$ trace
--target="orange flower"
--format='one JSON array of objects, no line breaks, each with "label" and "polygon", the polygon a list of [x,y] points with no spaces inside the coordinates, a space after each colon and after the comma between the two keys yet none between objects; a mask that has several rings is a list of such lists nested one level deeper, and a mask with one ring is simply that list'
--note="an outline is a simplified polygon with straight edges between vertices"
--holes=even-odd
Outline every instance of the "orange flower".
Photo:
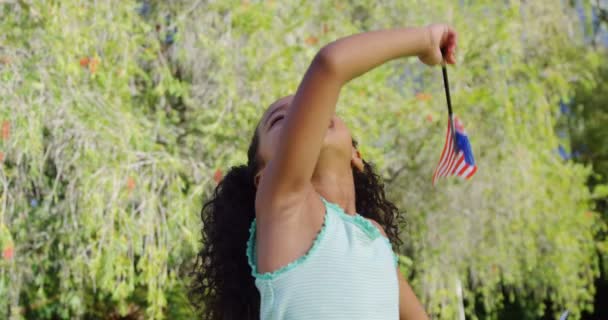
[{"label": "orange flower", "polygon": [[95,74],[97,70],[97,68],[100,62],[98,58],[92,58],[89,63],[89,71],[93,74]]},{"label": "orange flower", "polygon": [[585,217],[589,219],[593,218],[594,214],[592,211],[586,211],[585,213]]},{"label": "orange flower", "polygon": [[136,182],[134,178],[133,177],[129,177],[128,176],[126,186],[127,184],[127,189],[130,191],[134,190],[135,186],[136,186]]},{"label": "orange flower", "polygon": [[84,57],[80,59],[80,63],[79,61],[81,67],[87,67],[89,64],[90,59],[88,57]]},{"label": "orange flower", "polygon": [[13,258],[14,252],[14,248],[11,246],[7,247],[3,250],[3,258],[7,260],[9,260]]},{"label": "orange flower", "polygon": [[10,135],[10,122],[6,120],[2,122],[2,136],[3,140],[8,140]]},{"label": "orange flower", "polygon": [[305,39],[305,43],[309,45],[316,45],[318,42],[318,38],[317,38],[313,36],[310,36]]},{"label": "orange flower", "polygon": [[2,152],[0,152],[0,162],[2,162],[4,158],[4,153]]},{"label": "orange flower", "polygon": [[429,113],[426,117],[427,122],[433,122],[433,116],[430,114]]},{"label": "orange flower", "polygon": [[223,178],[223,176],[222,172],[219,168],[215,171],[214,176],[214,181],[218,184],[220,183]]},{"label": "orange flower", "polygon": [[416,96],[415,96],[418,101],[427,101],[431,100],[432,96],[430,94],[421,92],[422,93],[417,93]]}]

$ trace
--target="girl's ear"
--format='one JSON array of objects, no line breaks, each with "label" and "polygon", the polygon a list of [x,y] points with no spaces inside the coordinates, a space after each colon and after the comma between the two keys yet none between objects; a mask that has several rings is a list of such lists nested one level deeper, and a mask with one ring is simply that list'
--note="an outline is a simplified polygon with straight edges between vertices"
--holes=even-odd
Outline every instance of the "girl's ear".
[{"label": "girl's ear", "polygon": [[363,172],[364,170],[364,166],[362,158],[360,152],[353,146],[352,148],[351,165],[356,168],[360,171]]},{"label": "girl's ear", "polygon": [[257,174],[255,175],[254,180],[254,184],[256,189],[258,188],[259,182],[262,175],[264,169],[260,169],[262,170],[259,170]]}]

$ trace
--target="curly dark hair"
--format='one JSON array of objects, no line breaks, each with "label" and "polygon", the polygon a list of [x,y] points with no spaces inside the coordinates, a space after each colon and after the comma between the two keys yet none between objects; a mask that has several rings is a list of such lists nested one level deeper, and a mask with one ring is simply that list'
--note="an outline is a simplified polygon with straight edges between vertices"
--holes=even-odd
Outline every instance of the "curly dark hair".
[{"label": "curly dark hair", "polygon": [[[203,206],[201,212],[202,226],[202,248],[197,255],[191,274],[193,278],[189,289],[189,298],[202,315],[203,319],[211,320],[228,319],[246,320],[259,318],[260,297],[246,257],[246,245],[249,235],[249,227],[255,216],[255,203],[256,189],[253,178],[259,169],[259,162],[257,155],[259,137],[256,129],[248,150],[248,161],[246,165],[235,166],[231,168],[213,192],[210,199]],[[375,220],[383,227],[396,252],[402,243],[398,237],[399,216],[397,207],[385,197],[383,181],[375,172],[371,164],[364,161],[364,172],[353,169],[357,212],[363,216]],[[353,146],[357,147],[357,143],[353,138]]]}]

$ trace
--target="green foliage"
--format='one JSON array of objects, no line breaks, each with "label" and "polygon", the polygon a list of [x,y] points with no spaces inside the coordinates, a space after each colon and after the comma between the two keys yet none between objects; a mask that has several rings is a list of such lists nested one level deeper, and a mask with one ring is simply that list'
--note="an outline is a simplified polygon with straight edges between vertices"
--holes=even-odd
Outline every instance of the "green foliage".
[{"label": "green foliage", "polygon": [[[599,176],[593,180],[597,182],[606,182],[608,177],[608,147],[605,138],[608,134],[608,129],[605,124],[608,123],[608,110],[607,106],[608,100],[608,68],[604,66],[593,72],[597,81],[578,84],[574,93],[574,98],[572,102],[572,110],[573,114],[570,118],[566,120],[572,142],[573,149],[580,149],[581,152],[580,161],[586,163],[592,164],[596,172]],[[605,191],[597,195],[606,197],[607,195]]]},{"label": "green foliage", "polygon": [[575,87],[574,96],[571,102],[572,107],[571,113],[561,121],[561,125],[567,129],[571,149],[577,153],[576,161],[593,166],[594,174],[590,176],[587,182],[591,190],[596,210],[601,216],[603,223],[596,226],[597,251],[603,260],[602,281],[604,288],[608,287],[608,161],[608,148],[606,142],[608,131],[606,124],[608,120],[608,68],[604,65],[608,61],[605,57],[603,64],[594,71],[594,82],[581,82]]},{"label": "green foliage", "polygon": [[529,319],[569,309],[575,318],[592,306],[594,278],[598,276],[594,237],[600,218],[590,209],[591,194],[585,185],[592,168],[560,160],[554,150],[559,142],[554,130],[558,99],[572,94],[572,77],[592,85],[598,56],[580,44],[575,13],[560,0],[527,2],[464,1],[458,2],[366,1],[150,1],[145,11],[136,0],[86,1],[39,1],[0,4],[0,121],[8,122],[7,136],[1,139],[0,203],[0,237],[11,237],[15,256],[0,263],[0,308],[8,318],[94,318],[143,315],[147,318],[191,319],[193,312],[186,303],[184,270],[199,246],[201,202],[214,186],[213,172],[246,161],[246,145],[263,110],[277,98],[294,92],[314,54],[325,44],[342,36],[367,30],[448,21],[459,31],[458,65],[449,70],[455,110],[467,127],[480,170],[471,182],[443,181],[434,189],[429,182],[443,142],[446,116],[440,69],[423,67],[414,59],[400,59],[384,65],[349,83],[342,91],[337,111],[350,125],[366,159],[373,161],[387,181],[387,190],[407,217],[402,236],[406,244],[399,264],[434,319],[454,319],[463,309],[470,318],[498,318],[503,307],[518,300]]},{"label": "green foliage", "polygon": [[[175,126],[161,103],[166,96],[179,94],[187,86],[174,78],[160,55],[162,49],[150,25],[138,16],[134,2],[115,1],[95,5],[87,1],[50,2],[40,1],[29,5],[3,5],[0,30],[9,30],[2,39],[3,55],[11,60],[1,68],[0,118],[10,123],[10,136],[3,140],[4,161],[0,175],[3,183],[1,218],[14,236],[15,255],[10,266],[2,269],[4,287],[0,295],[10,305],[6,309],[12,318],[73,318],[85,315],[89,306],[84,304],[90,294],[108,297],[122,315],[128,311],[127,301],[139,286],[145,289],[148,318],[161,318],[166,309],[167,299],[165,291],[176,282],[176,268],[191,257],[197,241],[197,209],[202,186],[185,192],[187,177],[201,177],[199,164],[178,154]],[[157,142],[162,136],[167,146]]]}]

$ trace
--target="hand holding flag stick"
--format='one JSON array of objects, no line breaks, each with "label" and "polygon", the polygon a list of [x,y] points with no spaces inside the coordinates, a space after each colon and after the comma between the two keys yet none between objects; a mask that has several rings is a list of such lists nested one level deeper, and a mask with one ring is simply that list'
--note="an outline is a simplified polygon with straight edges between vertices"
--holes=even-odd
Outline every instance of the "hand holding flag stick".
[{"label": "hand holding flag stick", "polygon": [[448,122],[446,139],[439,162],[433,176],[432,182],[434,187],[437,180],[442,177],[453,176],[457,176],[468,180],[475,174],[477,170],[468,137],[464,130],[463,126],[459,119],[453,115],[446,66],[444,62],[442,65],[443,80],[445,89],[448,111]]}]

